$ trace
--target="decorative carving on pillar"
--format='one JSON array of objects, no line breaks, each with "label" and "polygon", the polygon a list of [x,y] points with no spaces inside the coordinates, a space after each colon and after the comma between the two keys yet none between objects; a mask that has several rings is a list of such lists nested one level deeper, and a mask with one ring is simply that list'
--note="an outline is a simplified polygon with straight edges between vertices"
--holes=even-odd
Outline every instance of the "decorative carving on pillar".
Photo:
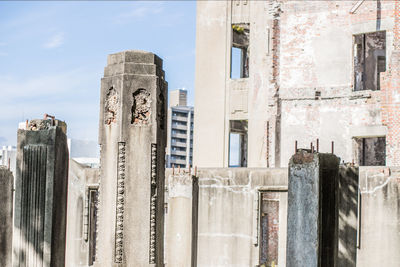
[{"label": "decorative carving on pillar", "polygon": [[150,113],[150,103],[151,105],[150,97],[150,93],[145,89],[137,89],[133,94],[133,102],[131,111],[132,113],[131,124],[138,125],[145,125],[149,123]]},{"label": "decorative carving on pillar", "polygon": [[109,125],[116,122],[117,111],[119,102],[119,96],[116,90],[112,87],[111,87],[108,92],[106,96],[105,105],[105,124]]},{"label": "decorative carving on pillar", "polygon": [[124,197],[125,187],[125,171],[126,165],[125,167],[126,157],[125,159],[126,151],[126,143],[122,142],[118,142],[118,161],[117,184],[117,191],[116,210],[116,214],[115,237],[115,263],[123,263],[123,244],[124,234],[123,230],[124,216],[124,201],[125,201]]},{"label": "decorative carving on pillar", "polygon": [[149,258],[149,263],[151,264],[155,264],[156,262],[156,212],[157,190],[157,144],[151,144],[151,188],[150,211],[150,235]]}]

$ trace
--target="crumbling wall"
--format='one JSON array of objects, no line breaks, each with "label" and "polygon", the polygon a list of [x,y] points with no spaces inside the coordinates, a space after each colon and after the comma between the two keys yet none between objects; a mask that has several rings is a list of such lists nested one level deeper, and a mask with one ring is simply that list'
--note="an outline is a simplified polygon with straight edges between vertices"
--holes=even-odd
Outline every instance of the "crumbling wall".
[{"label": "crumbling wall", "polygon": [[[386,57],[390,59],[393,49],[393,33],[395,1],[364,1],[358,6],[355,1],[281,1],[280,32],[279,96],[282,107],[281,130],[281,166],[286,166],[294,150],[294,141],[299,140],[299,146],[308,147],[319,138],[321,142],[321,152],[329,152],[331,141],[335,141],[335,152],[342,160],[351,162],[354,158],[352,139],[356,137],[383,136],[387,134],[388,129],[382,121],[381,108],[381,98],[384,92],[368,90],[354,91],[354,35],[379,31],[386,31]],[[389,137],[388,144],[392,141]]]}]

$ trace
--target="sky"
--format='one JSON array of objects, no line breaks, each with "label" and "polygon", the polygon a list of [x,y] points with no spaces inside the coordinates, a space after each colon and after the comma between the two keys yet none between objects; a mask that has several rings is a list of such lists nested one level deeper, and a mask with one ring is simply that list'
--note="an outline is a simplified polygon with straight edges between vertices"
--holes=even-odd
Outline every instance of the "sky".
[{"label": "sky", "polygon": [[196,1],[137,1],[131,2],[100,1],[92,2],[46,1],[42,2],[0,1],[0,145],[15,145],[18,123],[27,119],[42,118],[46,112],[67,123],[68,127],[68,137],[83,140],[97,141],[98,128],[100,80],[102,77],[108,54],[131,49],[145,50],[155,53],[164,60],[164,68],[169,86],[169,90],[184,88],[188,90],[188,105],[194,105],[195,35]]}]

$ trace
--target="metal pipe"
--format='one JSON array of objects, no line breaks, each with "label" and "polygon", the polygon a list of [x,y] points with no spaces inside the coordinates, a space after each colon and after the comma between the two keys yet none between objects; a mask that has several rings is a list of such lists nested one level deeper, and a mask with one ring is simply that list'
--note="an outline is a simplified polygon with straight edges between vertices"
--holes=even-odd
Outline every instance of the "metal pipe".
[{"label": "metal pipe", "polygon": [[317,137],[316,141],[316,145],[317,153],[319,153],[319,140]]}]

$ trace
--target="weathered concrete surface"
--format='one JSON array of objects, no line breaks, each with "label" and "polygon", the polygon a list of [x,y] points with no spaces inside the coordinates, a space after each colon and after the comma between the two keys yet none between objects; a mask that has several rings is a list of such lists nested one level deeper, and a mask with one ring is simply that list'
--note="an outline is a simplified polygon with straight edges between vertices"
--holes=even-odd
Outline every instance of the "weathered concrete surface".
[{"label": "weathered concrete surface", "polygon": [[277,266],[285,266],[286,256],[286,213],[287,191],[287,169],[254,169],[236,168],[230,169],[198,169],[199,187],[198,236],[197,261],[197,267],[232,266],[255,266],[259,264],[259,212],[258,205],[260,192],[274,191],[279,193],[279,234],[278,247],[279,256]]},{"label": "weathered concrete surface", "polygon": [[27,129],[18,129],[17,160],[15,191],[15,207],[13,253],[13,266],[18,267],[24,266],[28,267],[45,266],[64,266],[65,259],[67,201],[68,175],[68,152],[65,123],[57,120],[53,122],[49,120],[31,120]]},{"label": "weathered concrete surface", "polygon": [[193,223],[192,219],[192,206],[193,202],[192,199],[193,185],[192,175],[183,171],[173,174],[169,172],[167,183],[168,201],[168,212],[166,216],[166,242],[169,246],[166,246],[166,266],[183,267],[187,267],[191,266],[192,258],[192,227]]},{"label": "weathered concrete surface", "polygon": [[359,232],[359,248],[357,256],[357,266],[363,267],[384,266],[399,266],[400,260],[400,255],[398,252],[400,248],[400,205],[399,201],[400,197],[400,169],[391,167],[360,167],[361,213],[361,218]]},{"label": "weathered concrete surface", "polygon": [[99,125],[99,143],[101,147],[100,192],[98,247],[95,266],[163,266],[164,262],[163,252],[164,232],[164,176],[166,135],[167,95],[167,86],[162,68],[162,60],[152,53],[140,51],[125,51],[108,56],[108,64],[104,72],[104,77],[101,82],[100,118]]},{"label": "weathered concrete surface", "polygon": [[69,267],[88,266],[89,250],[90,239],[88,226],[89,222],[88,214],[89,210],[88,204],[88,187],[98,186],[99,169],[95,168],[90,168],[81,164],[70,158],[69,163],[68,193],[67,222],[66,258],[65,266]]},{"label": "weathered concrete surface", "polygon": [[12,261],[12,244],[13,222],[13,190],[14,178],[11,171],[6,167],[0,166],[0,218],[2,218],[0,222],[0,266],[11,267]]},{"label": "weathered concrete surface", "polygon": [[291,159],[289,165],[288,204],[287,247],[287,257],[286,266],[291,267],[300,267],[304,266],[315,267],[332,267],[336,266],[337,245],[338,231],[338,204],[337,206],[339,183],[338,173],[339,165],[339,158],[332,154],[309,153],[304,151],[298,151]]}]

